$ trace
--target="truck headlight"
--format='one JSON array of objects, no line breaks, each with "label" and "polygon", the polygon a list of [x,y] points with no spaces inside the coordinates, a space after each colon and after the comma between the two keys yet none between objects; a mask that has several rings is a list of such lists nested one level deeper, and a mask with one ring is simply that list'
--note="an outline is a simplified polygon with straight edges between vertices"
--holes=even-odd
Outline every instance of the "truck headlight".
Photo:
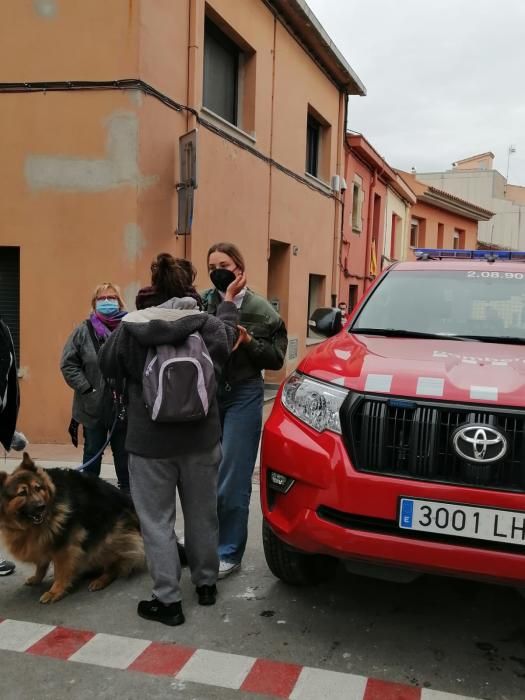
[{"label": "truck headlight", "polygon": [[348,390],[331,384],[318,381],[297,373],[293,373],[284,385],[282,395],[282,402],[286,409],[303,422],[319,432],[329,430],[341,434],[341,427],[339,413],[341,407],[348,394]]}]

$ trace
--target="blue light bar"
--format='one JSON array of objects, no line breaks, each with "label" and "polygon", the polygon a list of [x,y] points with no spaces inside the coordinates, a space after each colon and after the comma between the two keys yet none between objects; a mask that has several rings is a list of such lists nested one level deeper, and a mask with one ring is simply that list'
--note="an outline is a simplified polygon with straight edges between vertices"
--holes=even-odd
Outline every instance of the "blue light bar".
[{"label": "blue light bar", "polygon": [[442,259],[446,258],[465,259],[472,259],[492,261],[498,260],[521,261],[525,261],[525,251],[487,250],[442,249],[424,248],[419,248],[414,251],[417,259],[425,260],[426,259]]}]

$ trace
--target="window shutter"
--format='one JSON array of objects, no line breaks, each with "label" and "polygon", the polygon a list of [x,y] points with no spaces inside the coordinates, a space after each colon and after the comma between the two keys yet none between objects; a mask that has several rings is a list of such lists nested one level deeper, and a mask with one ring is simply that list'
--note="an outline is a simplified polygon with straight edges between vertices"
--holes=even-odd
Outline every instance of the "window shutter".
[{"label": "window shutter", "polygon": [[358,220],[359,230],[363,230],[363,208],[364,196],[364,192],[363,188],[360,187],[359,192],[358,203],[359,201],[358,214]]}]

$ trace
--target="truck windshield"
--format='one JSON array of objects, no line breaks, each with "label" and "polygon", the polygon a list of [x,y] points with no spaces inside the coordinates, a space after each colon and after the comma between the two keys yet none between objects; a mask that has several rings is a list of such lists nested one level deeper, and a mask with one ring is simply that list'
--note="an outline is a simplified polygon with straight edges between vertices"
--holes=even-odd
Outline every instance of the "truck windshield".
[{"label": "truck windshield", "polygon": [[369,333],[393,335],[400,331],[399,335],[436,335],[491,342],[525,343],[525,273],[489,270],[485,271],[475,270],[445,270],[391,271],[373,292],[349,330],[352,333]]}]

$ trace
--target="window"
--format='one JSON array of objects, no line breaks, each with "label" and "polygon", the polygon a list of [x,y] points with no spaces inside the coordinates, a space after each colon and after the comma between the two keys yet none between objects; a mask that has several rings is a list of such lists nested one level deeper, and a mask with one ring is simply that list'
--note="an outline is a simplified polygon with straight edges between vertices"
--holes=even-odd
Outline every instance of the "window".
[{"label": "window", "polygon": [[443,249],[444,247],[444,224],[442,223],[438,223],[437,244],[437,248],[439,249]]},{"label": "window", "polygon": [[20,249],[17,247],[0,247],[0,316],[8,326],[12,335],[18,365],[20,360],[20,312],[19,308],[20,302]]},{"label": "window", "polygon": [[205,28],[204,55],[204,80],[203,103],[205,107],[232,124],[237,125],[238,121],[239,67],[241,55],[239,47],[210,20],[206,17]]},{"label": "window", "polygon": [[331,171],[330,166],[331,128],[330,124],[311,106],[308,104],[306,132],[306,156],[305,169],[306,173],[327,183],[328,183]]},{"label": "window", "polygon": [[307,141],[306,164],[306,172],[315,177],[319,177],[319,162],[321,135],[322,126],[313,116],[309,114],[307,120]]},{"label": "window", "polygon": [[425,246],[426,236],[426,219],[412,217],[411,221],[410,232],[410,247],[415,248],[421,248]]},{"label": "window", "polygon": [[399,232],[403,230],[403,219],[397,213],[392,213],[391,222],[391,232],[390,245],[389,256],[390,260],[395,260],[399,254],[398,249],[399,248],[398,244],[400,239]]},{"label": "window", "polygon": [[316,309],[324,306],[325,282],[325,275],[310,274],[309,277],[308,300],[308,305],[307,334],[309,338],[320,338],[323,336],[320,336],[313,331],[308,322],[311,316]]},{"label": "window", "polygon": [[395,213],[392,213],[391,218],[390,244],[389,257],[392,261],[395,257],[396,245],[396,239],[397,217]]},{"label": "window", "polygon": [[362,186],[362,180],[357,174],[354,178],[352,193],[352,200],[351,223],[353,231],[359,233],[362,229],[362,204],[364,197]]},{"label": "window", "polygon": [[348,305],[349,311],[353,310],[357,304],[359,296],[359,289],[358,285],[349,285],[349,303]]},{"label": "window", "polygon": [[410,247],[414,248],[418,247],[419,243],[419,229],[420,223],[419,219],[412,218],[411,222],[410,235]]},{"label": "window", "polygon": [[465,231],[460,229],[454,229],[453,240],[453,249],[465,249]]}]

